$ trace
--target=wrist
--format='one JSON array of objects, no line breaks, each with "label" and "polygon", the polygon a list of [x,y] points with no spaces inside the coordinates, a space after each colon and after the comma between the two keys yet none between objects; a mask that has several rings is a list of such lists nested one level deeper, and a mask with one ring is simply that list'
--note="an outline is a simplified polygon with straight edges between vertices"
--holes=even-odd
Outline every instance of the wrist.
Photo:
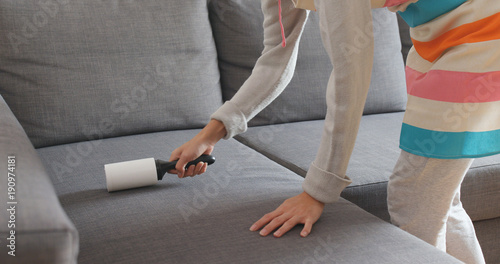
[{"label": "wrist", "polygon": [[325,203],[318,200],[312,196],[307,193],[308,192],[303,191],[302,194],[310,199],[315,201],[324,206],[325,204]]},{"label": "wrist", "polygon": [[224,125],[221,121],[215,119],[211,119],[210,121],[203,129],[200,133],[200,135],[204,141],[206,141],[210,142],[210,144],[214,145],[221,139],[225,136],[227,132]]}]

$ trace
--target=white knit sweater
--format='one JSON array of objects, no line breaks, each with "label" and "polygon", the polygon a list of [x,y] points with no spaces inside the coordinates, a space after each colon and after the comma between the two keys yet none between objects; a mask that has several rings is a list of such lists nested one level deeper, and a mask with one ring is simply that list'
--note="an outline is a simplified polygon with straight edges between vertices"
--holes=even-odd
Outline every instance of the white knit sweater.
[{"label": "white knit sweater", "polygon": [[[341,191],[352,181],[345,175],[356,137],[370,83],[373,60],[373,36],[368,37],[368,41],[358,48],[360,37],[360,28],[365,35],[367,26],[372,22],[370,0],[345,1],[341,0],[315,0],[315,6],[319,14],[323,42],[334,67],[327,89],[326,99],[327,103],[327,112],[324,131],[317,155],[310,167],[303,183],[303,190],[320,202],[329,203],[338,201]],[[279,9],[277,0],[261,0],[264,17],[264,49],[250,76],[235,95],[214,113],[211,117],[222,122],[227,130],[226,140],[246,130],[248,121],[275,99],[285,88],[292,78],[296,64],[299,42],[309,11],[294,8],[292,1],[282,1],[282,13],[287,45],[282,47],[281,29],[279,21]],[[354,53],[350,47],[357,47]]]}]

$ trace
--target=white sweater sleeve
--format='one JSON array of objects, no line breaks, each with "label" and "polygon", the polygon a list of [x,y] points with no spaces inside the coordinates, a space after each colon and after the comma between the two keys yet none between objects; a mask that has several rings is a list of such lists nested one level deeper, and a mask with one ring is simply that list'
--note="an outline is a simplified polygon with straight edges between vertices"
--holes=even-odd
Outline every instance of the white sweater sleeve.
[{"label": "white sweater sleeve", "polygon": [[282,1],[282,19],[286,37],[286,47],[281,46],[282,40],[279,19],[279,9],[277,0],[262,0],[261,3],[264,16],[264,49],[261,56],[257,61],[252,73],[232,99],[224,103],[216,112],[212,114],[211,118],[223,122],[227,132],[225,139],[228,139],[247,130],[247,122],[251,119],[275,99],[285,88],[292,78],[295,70],[298,49],[300,38],[308,16],[308,11],[300,9],[295,9],[292,1]]},{"label": "white sweater sleeve", "polygon": [[343,0],[315,0],[315,5],[319,13],[322,37],[324,46],[330,57],[334,68],[328,84],[326,97],[327,105],[327,111],[321,143],[315,159],[308,170],[303,186],[304,191],[321,202],[328,203],[338,201],[341,191],[352,182],[346,175],[347,168],[354,145],[370,84],[374,49],[370,0],[347,1]]},{"label": "white sweater sleeve", "polygon": [[[303,183],[304,191],[323,203],[330,203],[338,200],[340,193],[351,181],[346,175],[347,166],[354,145],[370,82],[373,59],[373,39],[371,27],[372,22],[370,0],[347,1],[343,0],[315,0],[315,5],[319,13],[323,43],[334,66],[328,85],[326,99],[328,108],[320,147]],[[282,1],[283,20],[287,38],[287,45],[284,49],[281,44],[278,4],[278,0],[262,0],[262,8],[264,15],[264,43],[265,47],[261,56],[257,62],[251,75],[230,101],[228,101],[213,114],[212,118],[223,122],[227,132],[226,139],[247,130],[247,122],[277,97],[283,90],[292,78],[296,62],[299,41],[308,15],[308,11],[293,8],[293,1]]]}]

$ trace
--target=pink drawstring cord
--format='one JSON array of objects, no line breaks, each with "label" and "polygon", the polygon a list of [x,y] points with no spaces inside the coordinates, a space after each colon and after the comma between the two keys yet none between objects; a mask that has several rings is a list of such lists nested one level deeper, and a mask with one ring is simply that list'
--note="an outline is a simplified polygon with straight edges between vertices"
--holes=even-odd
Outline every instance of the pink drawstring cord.
[{"label": "pink drawstring cord", "polygon": [[282,20],[282,13],[281,0],[278,0],[279,10],[279,21],[281,29],[282,43],[282,47],[286,47],[286,39],[285,35],[284,28]]}]

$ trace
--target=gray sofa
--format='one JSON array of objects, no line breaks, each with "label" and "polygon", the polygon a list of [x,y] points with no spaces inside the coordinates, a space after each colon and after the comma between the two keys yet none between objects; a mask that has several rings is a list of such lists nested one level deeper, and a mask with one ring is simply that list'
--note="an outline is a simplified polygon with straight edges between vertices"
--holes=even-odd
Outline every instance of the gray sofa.
[{"label": "gray sofa", "polygon": [[[167,175],[158,185],[112,193],[106,191],[103,165],[109,163],[150,157],[168,159],[171,151],[195,135],[219,106],[233,95],[248,76],[262,49],[262,17],[259,1],[237,0],[181,1],[137,0],[83,1],[55,0],[0,0],[0,188],[2,209],[0,215],[0,263],[461,263],[455,259],[388,223],[385,187],[399,152],[397,140],[405,104],[405,90],[401,42],[395,15],[383,9],[373,11],[376,43],[376,53],[371,87],[356,145],[348,173],[353,182],[344,192],[340,202],[328,206],[308,237],[300,238],[298,226],[282,238],[264,237],[248,230],[253,222],[276,207],[285,199],[301,192],[301,182],[318,146],[325,112],[324,94],[331,66],[321,44],[316,14],[312,12],[303,37],[295,77],[284,93],[252,121],[249,130],[235,139],[220,142],[213,153],[217,160],[204,175],[187,179]],[[463,203],[473,220],[488,263],[500,263],[500,184],[500,156],[477,159],[463,184]]]}]

